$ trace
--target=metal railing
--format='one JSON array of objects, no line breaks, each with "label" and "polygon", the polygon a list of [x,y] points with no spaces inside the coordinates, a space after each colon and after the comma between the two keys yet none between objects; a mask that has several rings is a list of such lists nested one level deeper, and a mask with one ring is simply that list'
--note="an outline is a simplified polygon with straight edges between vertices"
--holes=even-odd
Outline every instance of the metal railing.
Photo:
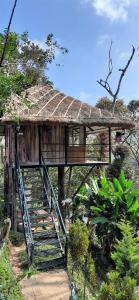
[{"label": "metal railing", "polygon": [[57,234],[60,245],[62,251],[66,258],[67,252],[67,234],[66,229],[62,215],[59,207],[58,200],[51,182],[51,180],[48,173],[47,167],[46,167],[44,158],[41,155],[42,174],[43,181],[44,183],[44,187],[46,195],[48,202],[49,207],[53,220]]},{"label": "metal railing", "polygon": [[18,188],[19,196],[21,211],[22,218],[24,231],[26,246],[27,253],[28,255],[28,260],[30,266],[32,264],[33,252],[34,244],[32,232],[31,228],[31,224],[29,215],[28,210],[26,197],[24,187],[23,179],[18,158],[16,158],[16,174],[17,184]]}]

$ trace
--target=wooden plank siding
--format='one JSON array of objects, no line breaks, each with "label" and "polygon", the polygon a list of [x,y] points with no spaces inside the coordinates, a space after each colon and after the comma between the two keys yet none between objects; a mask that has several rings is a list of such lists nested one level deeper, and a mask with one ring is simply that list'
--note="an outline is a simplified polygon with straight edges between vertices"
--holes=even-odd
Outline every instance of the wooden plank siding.
[{"label": "wooden plank siding", "polygon": [[39,134],[38,125],[24,125],[26,126],[21,126],[20,129],[19,133],[17,135],[17,151],[20,163],[22,164],[20,165],[35,165],[39,164]]},{"label": "wooden plank siding", "polygon": [[[82,126],[79,132],[79,145],[69,145],[69,137],[67,132],[67,137],[65,140],[65,127],[64,125],[53,123],[55,124],[29,125],[21,125],[20,130],[17,134],[17,151],[20,163],[23,166],[28,166],[39,165],[40,161],[40,153],[42,154],[46,164],[49,165],[54,165],[65,164],[65,151],[67,151],[67,163],[85,163],[85,140],[83,127]],[[65,142],[66,141],[67,145],[65,148]]]},{"label": "wooden plank siding", "polygon": [[55,125],[44,125],[40,126],[40,135],[41,151],[47,165],[48,164],[58,164],[65,163],[65,127],[58,124],[53,124]]}]

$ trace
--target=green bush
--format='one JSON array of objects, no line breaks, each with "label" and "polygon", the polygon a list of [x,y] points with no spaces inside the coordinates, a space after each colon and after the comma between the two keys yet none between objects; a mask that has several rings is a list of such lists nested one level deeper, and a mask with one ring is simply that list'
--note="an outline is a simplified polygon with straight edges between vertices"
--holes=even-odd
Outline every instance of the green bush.
[{"label": "green bush", "polygon": [[118,272],[110,272],[109,275],[109,279],[108,283],[102,283],[99,294],[98,299],[101,300],[136,300],[135,290],[136,282],[135,280],[128,276],[121,278]]},{"label": "green bush", "polygon": [[84,264],[85,263],[88,251],[89,243],[89,235],[88,230],[86,225],[82,223],[78,218],[70,227],[69,230],[69,235],[70,251],[73,263],[74,263],[74,266],[78,267],[82,267]]},{"label": "green bush", "polygon": [[9,238],[11,242],[14,246],[21,246],[22,245],[24,241],[24,237],[23,233],[12,231],[11,230]]},{"label": "green bush", "polygon": [[19,286],[15,277],[12,271],[12,269],[9,260],[7,247],[5,246],[0,255],[0,300],[23,300],[23,298],[21,294]]},{"label": "green bush", "polygon": [[139,237],[134,235],[133,229],[129,223],[127,223],[121,222],[118,226],[121,231],[122,235],[122,239],[118,240],[116,240],[116,243],[114,247],[115,249],[111,256],[115,263],[116,267],[116,269],[122,277],[126,275],[131,277],[137,280],[138,284],[139,282]]},{"label": "green bush", "polygon": [[91,286],[95,288],[97,286],[96,277],[95,265],[92,257],[90,253],[89,253],[87,257],[87,261],[86,265],[85,269],[86,267],[86,274],[88,282],[92,285]]}]

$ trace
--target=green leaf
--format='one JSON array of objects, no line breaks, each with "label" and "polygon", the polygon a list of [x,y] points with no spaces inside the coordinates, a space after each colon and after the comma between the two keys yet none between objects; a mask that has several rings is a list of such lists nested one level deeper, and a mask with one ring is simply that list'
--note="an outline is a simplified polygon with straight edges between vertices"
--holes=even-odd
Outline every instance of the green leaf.
[{"label": "green leaf", "polygon": [[107,218],[103,217],[97,217],[93,219],[92,223],[95,224],[100,224],[98,223],[103,224],[110,222],[109,221]]},{"label": "green leaf", "polygon": [[90,209],[95,212],[102,212],[102,209],[98,207],[94,206],[91,206]]},{"label": "green leaf", "polygon": [[130,204],[128,208],[128,212],[135,212],[139,207],[139,202],[137,198],[135,199],[133,199],[133,200]]},{"label": "green leaf", "polygon": [[122,187],[118,179],[116,178],[114,178],[113,181],[115,189],[122,195],[123,191]]}]

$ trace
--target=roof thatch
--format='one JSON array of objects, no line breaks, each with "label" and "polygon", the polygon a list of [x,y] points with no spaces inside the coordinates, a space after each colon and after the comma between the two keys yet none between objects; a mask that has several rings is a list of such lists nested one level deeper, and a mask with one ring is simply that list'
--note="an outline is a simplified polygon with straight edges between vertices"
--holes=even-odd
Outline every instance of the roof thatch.
[{"label": "roof thatch", "polygon": [[88,104],[78,100],[70,96],[67,96],[63,93],[46,85],[47,86],[36,86],[29,89],[23,94],[19,97],[20,96],[14,96],[11,103],[13,103],[14,109],[14,113],[12,114],[7,113],[3,116],[2,121],[7,122],[14,121],[15,115],[23,122],[59,122],[67,124],[82,124],[87,125],[102,126],[106,125],[112,127],[117,127],[130,128],[134,126],[133,122],[130,120],[122,117],[118,115],[113,115],[111,112],[94,107]]}]

